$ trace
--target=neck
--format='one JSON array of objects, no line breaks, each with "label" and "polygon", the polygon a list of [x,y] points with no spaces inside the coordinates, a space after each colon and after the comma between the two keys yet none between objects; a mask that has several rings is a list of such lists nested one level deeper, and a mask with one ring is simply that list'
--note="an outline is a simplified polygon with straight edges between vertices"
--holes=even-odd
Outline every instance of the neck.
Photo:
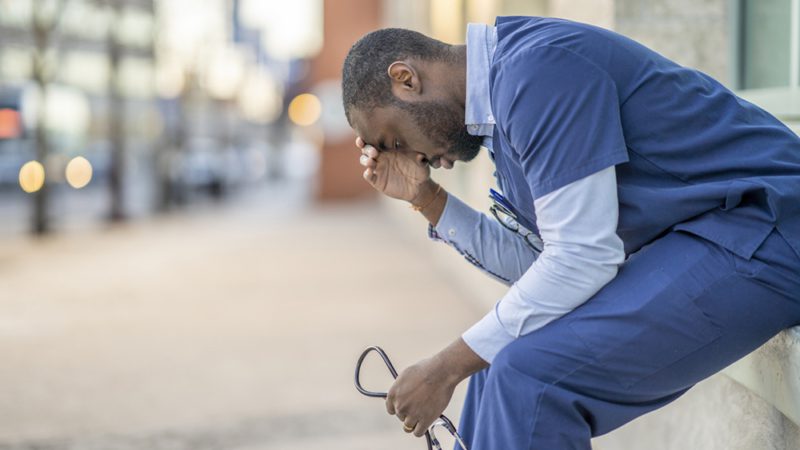
[{"label": "neck", "polygon": [[453,58],[449,61],[451,77],[449,83],[450,91],[449,95],[463,108],[466,102],[466,78],[467,50],[466,45],[452,45]]}]

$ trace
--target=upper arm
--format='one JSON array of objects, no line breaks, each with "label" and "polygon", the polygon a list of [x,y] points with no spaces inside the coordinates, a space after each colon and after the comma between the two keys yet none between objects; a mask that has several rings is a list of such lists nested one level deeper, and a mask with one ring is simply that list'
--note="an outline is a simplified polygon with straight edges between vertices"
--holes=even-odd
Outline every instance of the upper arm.
[{"label": "upper arm", "polygon": [[626,162],[628,157],[623,134],[617,90],[614,82],[604,70],[582,56],[564,48],[548,46],[530,49],[503,60],[496,69],[493,86],[493,105],[501,132],[518,157],[534,198],[540,197],[580,179],[613,165]]}]

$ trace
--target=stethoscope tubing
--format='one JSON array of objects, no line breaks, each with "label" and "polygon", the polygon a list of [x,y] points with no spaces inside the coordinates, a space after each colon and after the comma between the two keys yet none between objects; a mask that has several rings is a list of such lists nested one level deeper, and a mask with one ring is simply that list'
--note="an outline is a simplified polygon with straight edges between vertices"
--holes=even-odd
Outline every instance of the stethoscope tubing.
[{"label": "stethoscope tubing", "polygon": [[[379,355],[387,367],[394,380],[398,377],[398,373],[388,356],[383,349],[377,346],[371,346],[364,350],[358,359],[355,370],[354,382],[357,390],[362,394],[369,397],[386,399],[389,393],[381,392],[369,391],[362,386],[360,379],[360,373],[362,365],[366,357],[373,351]],[[450,419],[443,415],[439,415],[439,419],[443,424],[456,438],[465,450],[466,450],[460,437],[456,431],[455,427]],[[432,438],[430,430],[426,430],[425,435],[429,450],[434,450],[434,443],[437,449],[441,448],[436,439]]]}]

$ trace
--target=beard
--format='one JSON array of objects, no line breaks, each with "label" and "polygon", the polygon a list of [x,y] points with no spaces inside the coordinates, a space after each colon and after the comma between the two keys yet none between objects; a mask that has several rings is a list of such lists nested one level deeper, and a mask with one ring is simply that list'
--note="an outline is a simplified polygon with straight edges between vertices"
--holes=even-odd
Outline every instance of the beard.
[{"label": "beard", "polygon": [[423,102],[400,102],[397,106],[410,113],[417,127],[437,146],[447,149],[446,153],[455,159],[466,162],[470,161],[478,155],[483,140],[483,136],[475,136],[468,133],[463,112],[459,114],[443,103],[428,101]]}]

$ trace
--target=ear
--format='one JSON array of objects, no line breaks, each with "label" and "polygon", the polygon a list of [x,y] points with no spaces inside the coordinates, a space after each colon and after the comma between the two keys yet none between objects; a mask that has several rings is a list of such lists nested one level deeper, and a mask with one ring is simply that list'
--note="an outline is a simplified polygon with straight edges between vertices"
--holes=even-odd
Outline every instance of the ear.
[{"label": "ear", "polygon": [[414,67],[408,63],[403,61],[396,61],[389,66],[387,72],[392,82],[392,91],[395,96],[403,100],[408,101],[422,93],[422,86],[418,74]]}]

